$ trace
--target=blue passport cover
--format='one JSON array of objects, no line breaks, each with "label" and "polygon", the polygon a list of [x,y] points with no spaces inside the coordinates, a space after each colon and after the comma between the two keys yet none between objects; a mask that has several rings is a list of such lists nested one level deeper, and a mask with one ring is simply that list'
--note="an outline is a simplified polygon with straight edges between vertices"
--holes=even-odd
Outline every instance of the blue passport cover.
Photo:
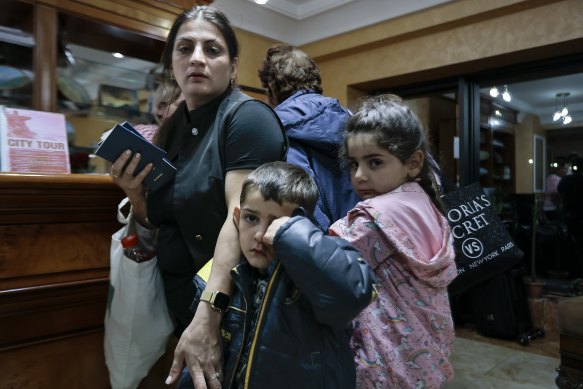
[{"label": "blue passport cover", "polygon": [[146,165],[152,161],[154,169],[144,180],[144,184],[151,190],[156,190],[170,180],[175,174],[177,169],[171,162],[166,159],[167,153],[147,140],[127,122],[119,124],[116,124],[107,137],[100,142],[95,154],[113,163],[125,150],[130,149],[133,154],[140,152],[141,156],[140,160],[136,169],[136,174],[143,170]]}]

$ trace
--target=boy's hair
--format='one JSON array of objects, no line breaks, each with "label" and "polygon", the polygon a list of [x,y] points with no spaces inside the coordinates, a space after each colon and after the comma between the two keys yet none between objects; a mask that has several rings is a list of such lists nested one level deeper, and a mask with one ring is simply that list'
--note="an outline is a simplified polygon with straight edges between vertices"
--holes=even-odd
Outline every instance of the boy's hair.
[{"label": "boy's hair", "polygon": [[439,172],[432,172],[428,148],[423,127],[417,116],[405,103],[400,97],[390,94],[386,94],[367,98],[360,105],[354,115],[350,118],[346,128],[343,133],[344,141],[340,151],[342,159],[347,160],[347,142],[350,137],[359,134],[371,134],[379,147],[384,149],[404,163],[409,159],[416,150],[421,150],[425,157],[422,169],[417,177],[408,177],[408,181],[416,181],[422,187],[436,207],[443,213],[444,206],[437,194],[438,185],[435,181],[435,175]]},{"label": "boy's hair", "polygon": [[258,75],[261,81],[263,87],[267,89],[268,97],[278,105],[284,101],[297,91],[302,90],[312,90],[320,94],[322,93],[321,78],[318,66],[306,53],[295,47],[285,44],[277,44],[269,48],[263,61],[258,71]]},{"label": "boy's hair", "polygon": [[257,190],[266,201],[272,200],[281,205],[285,202],[296,204],[302,207],[311,214],[314,212],[319,195],[317,185],[310,175],[303,169],[286,162],[277,161],[264,164],[252,172],[246,179],[243,184],[240,199],[240,205],[244,204],[248,195],[251,190]]}]

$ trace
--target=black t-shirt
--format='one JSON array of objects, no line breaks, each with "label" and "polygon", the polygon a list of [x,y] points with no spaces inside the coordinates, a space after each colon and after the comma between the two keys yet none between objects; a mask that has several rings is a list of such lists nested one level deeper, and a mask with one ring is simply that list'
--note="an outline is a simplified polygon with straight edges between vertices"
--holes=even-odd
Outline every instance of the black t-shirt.
[{"label": "black t-shirt", "polygon": [[[224,173],[233,170],[254,169],[268,161],[280,160],[282,156],[283,134],[277,128],[278,124],[272,111],[263,104],[257,101],[245,103],[234,115],[226,132],[225,143]],[[148,216],[150,221],[160,227],[157,248],[160,271],[184,275],[194,275],[209,258],[192,258],[177,222],[177,213],[183,211],[175,209],[175,182],[162,188],[148,197]],[[218,109],[225,95],[190,113],[189,131],[183,131],[180,141],[182,145],[180,155],[173,160],[179,170],[193,158],[204,158],[204,150],[193,149],[189,143],[190,139],[194,139],[191,127],[196,129],[198,137],[204,136],[213,122]],[[188,213],[196,217],[198,210],[189,208]],[[203,238],[215,242],[218,236],[205,236]],[[219,196],[224,200],[224,191],[212,195]],[[197,180],[206,180],[206,177],[196,177]],[[200,204],[202,209],[207,204]]]},{"label": "black t-shirt", "polygon": [[[175,180],[154,192],[148,194],[148,216],[150,221],[159,227],[157,247],[158,265],[164,278],[167,300],[172,311],[176,314],[188,315],[188,310],[194,291],[191,280],[196,273],[212,256],[220,228],[226,219],[227,211],[224,189],[224,177],[228,171],[254,169],[266,162],[285,159],[285,138],[277,117],[271,109],[259,101],[247,101],[236,110],[223,135],[213,123],[224,99],[229,96],[228,92],[206,105],[188,113],[185,109],[183,121],[176,129],[182,132],[175,140],[179,147],[169,147],[179,151],[169,156],[178,169]],[[186,240],[196,237],[195,253]],[[224,141],[224,147],[218,147],[219,140]],[[193,222],[186,227],[185,219]],[[221,148],[222,158],[216,152]]]}]

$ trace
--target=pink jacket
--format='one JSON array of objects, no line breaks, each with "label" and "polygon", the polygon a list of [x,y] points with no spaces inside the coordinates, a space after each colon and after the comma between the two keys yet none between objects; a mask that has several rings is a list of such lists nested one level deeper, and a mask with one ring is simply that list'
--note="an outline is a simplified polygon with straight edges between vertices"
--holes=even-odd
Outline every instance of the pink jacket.
[{"label": "pink jacket", "polygon": [[378,297],[353,322],[355,329],[351,342],[357,366],[357,388],[372,388],[442,388],[446,382],[453,378],[453,368],[448,360],[454,338],[454,330],[446,286],[456,277],[455,256],[452,237],[446,218],[440,214],[421,187],[415,183],[407,183],[389,193],[358,203],[348,215],[331,226],[330,232],[347,240],[360,252],[376,274],[379,284]]}]

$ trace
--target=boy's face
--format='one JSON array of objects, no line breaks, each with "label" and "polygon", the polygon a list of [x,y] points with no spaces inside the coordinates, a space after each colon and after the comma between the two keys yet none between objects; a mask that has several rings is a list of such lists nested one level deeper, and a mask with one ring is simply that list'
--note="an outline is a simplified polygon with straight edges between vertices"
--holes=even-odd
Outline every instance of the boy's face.
[{"label": "boy's face", "polygon": [[245,203],[241,204],[241,208],[236,208],[234,212],[234,221],[238,228],[240,246],[243,254],[252,267],[265,271],[274,258],[274,252],[272,247],[264,244],[263,237],[273,221],[281,217],[290,217],[298,205],[286,202],[281,205],[274,201],[270,200],[265,200],[257,190],[251,189],[248,194]]}]

